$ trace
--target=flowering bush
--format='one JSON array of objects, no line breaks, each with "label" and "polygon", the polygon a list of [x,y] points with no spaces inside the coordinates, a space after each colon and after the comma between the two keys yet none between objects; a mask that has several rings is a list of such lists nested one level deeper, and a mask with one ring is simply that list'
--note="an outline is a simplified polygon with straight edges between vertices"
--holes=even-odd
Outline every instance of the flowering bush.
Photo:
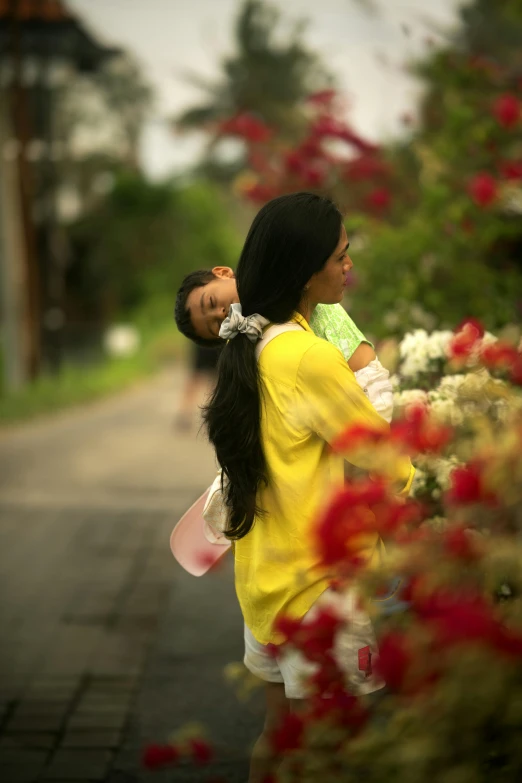
[{"label": "flowering bush", "polygon": [[[486,335],[478,323],[468,322],[452,334],[407,336],[403,344],[415,347],[419,357],[414,367],[417,378],[440,373],[434,390],[400,388],[401,378],[410,379],[408,355],[403,349],[397,375],[401,415],[392,423],[389,434],[357,427],[345,433],[334,446],[350,456],[350,450],[371,449],[373,462],[384,478],[389,462],[408,452],[418,467],[413,489],[406,501],[396,497],[383,477],[352,481],[331,501],[314,528],[318,558],[331,575],[333,588],[339,596],[355,589],[376,630],[379,652],[373,657],[368,648],[359,651],[359,667],[366,675],[377,674],[387,685],[369,698],[355,695],[335,653],[336,638],[351,620],[328,607],[304,623],[288,617],[277,618],[278,633],[317,666],[309,680],[310,696],[302,713],[288,715],[272,736],[272,748],[281,761],[270,783],[304,783],[315,780],[381,783],[448,783],[488,783],[521,780],[522,752],[518,737],[522,714],[522,382],[517,370],[522,347]],[[182,755],[206,764],[212,753],[207,743],[191,741],[148,749],[144,758],[150,767],[176,763]],[[385,542],[386,556],[379,567],[371,570],[353,555],[355,542],[362,532],[375,532]],[[395,611],[383,611],[378,598],[384,586],[401,579],[395,598]],[[489,389],[501,389],[505,407],[500,417]],[[447,394],[449,415],[441,415],[435,402]]]},{"label": "flowering bush", "polygon": [[[404,415],[393,423],[388,439],[367,432],[366,443],[375,455],[380,449],[387,459],[406,449],[419,468],[411,497],[401,504],[381,484],[354,484],[333,500],[317,527],[317,543],[323,561],[335,573],[337,590],[363,584],[362,598],[378,632],[379,654],[374,666],[387,685],[368,705],[350,693],[336,660],[332,656],[333,642],[323,633],[326,626],[334,637],[342,625],[338,618],[323,619],[320,628],[287,625],[288,643],[298,644],[305,654],[313,645],[306,635],[323,640],[320,674],[313,679],[309,711],[301,716],[298,737],[286,753],[275,780],[285,783],[318,779],[386,783],[390,781],[514,781],[522,775],[522,751],[518,743],[517,726],[522,717],[522,413],[520,389],[515,383],[515,368],[522,352],[513,346],[502,368],[492,366],[490,346],[500,343],[468,323],[455,334],[408,335],[401,346],[416,347],[418,355],[414,363],[402,349],[398,380],[440,375],[436,390],[410,389],[396,392]],[[379,570],[369,573],[350,557],[350,540],[365,529],[378,532],[387,545],[387,559]],[[379,612],[379,603],[372,600],[382,583],[399,574],[402,580],[399,596],[407,610],[387,615]],[[498,416],[489,388],[502,387],[506,405],[502,416]],[[338,444],[344,449],[364,447],[364,433],[356,432]],[[441,416],[435,403],[447,394],[449,411]],[[472,401],[472,412],[461,401]]]}]

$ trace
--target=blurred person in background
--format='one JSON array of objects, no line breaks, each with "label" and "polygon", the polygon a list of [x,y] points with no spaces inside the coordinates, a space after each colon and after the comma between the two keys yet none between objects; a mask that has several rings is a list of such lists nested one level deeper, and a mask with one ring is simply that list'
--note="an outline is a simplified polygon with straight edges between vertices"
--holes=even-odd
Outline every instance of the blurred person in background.
[{"label": "blurred person in background", "polygon": [[187,377],[182,391],[178,409],[174,421],[174,427],[177,432],[188,432],[192,430],[197,421],[201,403],[206,402],[214,386],[216,378],[216,370],[220,352],[217,347],[207,347],[191,342],[190,351],[190,363]]}]

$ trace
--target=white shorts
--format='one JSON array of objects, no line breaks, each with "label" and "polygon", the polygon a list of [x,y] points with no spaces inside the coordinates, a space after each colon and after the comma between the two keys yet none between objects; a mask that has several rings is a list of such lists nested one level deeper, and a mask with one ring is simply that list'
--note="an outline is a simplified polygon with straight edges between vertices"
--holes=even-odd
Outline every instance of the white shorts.
[{"label": "white shorts", "polygon": [[[342,594],[327,589],[305,616],[304,620],[313,618],[322,607],[329,606],[348,622],[338,631],[334,646],[334,654],[338,664],[346,676],[347,685],[352,692],[360,695],[370,693],[383,687],[385,683],[372,672],[368,663],[377,653],[376,641],[371,621],[366,613],[359,608],[356,594],[353,589]],[[274,657],[272,651],[256,640],[245,624],[245,649],[244,664],[249,671],[266,682],[284,683],[286,697],[292,699],[302,699],[310,695],[306,680],[317,671],[318,665],[308,660],[298,651],[292,648],[283,650],[280,656]]]}]

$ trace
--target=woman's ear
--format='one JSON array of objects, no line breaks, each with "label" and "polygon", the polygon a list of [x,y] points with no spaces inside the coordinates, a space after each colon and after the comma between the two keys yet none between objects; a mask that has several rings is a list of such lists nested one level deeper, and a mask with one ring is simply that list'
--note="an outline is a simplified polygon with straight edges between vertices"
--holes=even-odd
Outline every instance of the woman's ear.
[{"label": "woman's ear", "polygon": [[231,279],[235,278],[235,274],[232,268],[224,266],[217,266],[212,268],[212,272],[214,276],[220,279]]}]

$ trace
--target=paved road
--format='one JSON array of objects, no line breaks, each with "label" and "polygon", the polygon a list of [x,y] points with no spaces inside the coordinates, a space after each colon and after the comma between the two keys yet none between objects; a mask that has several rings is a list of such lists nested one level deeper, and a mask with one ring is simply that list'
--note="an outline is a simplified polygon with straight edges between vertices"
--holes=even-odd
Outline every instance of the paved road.
[{"label": "paved road", "polygon": [[[0,435],[0,780],[4,783],[23,781],[109,781],[115,783],[142,781],[203,781],[217,775],[232,783],[246,781],[246,749],[258,730],[261,717],[259,695],[247,704],[240,704],[222,674],[224,664],[241,658],[241,623],[233,591],[230,563],[212,578],[194,579],[183,572],[169,554],[168,539],[173,522],[210,482],[214,473],[213,455],[201,437],[173,434],[171,422],[182,380],[180,369],[122,396]],[[161,741],[189,720],[204,723],[223,749],[208,771],[183,767],[169,773],[146,773],[140,766],[140,750],[146,741]]]}]

